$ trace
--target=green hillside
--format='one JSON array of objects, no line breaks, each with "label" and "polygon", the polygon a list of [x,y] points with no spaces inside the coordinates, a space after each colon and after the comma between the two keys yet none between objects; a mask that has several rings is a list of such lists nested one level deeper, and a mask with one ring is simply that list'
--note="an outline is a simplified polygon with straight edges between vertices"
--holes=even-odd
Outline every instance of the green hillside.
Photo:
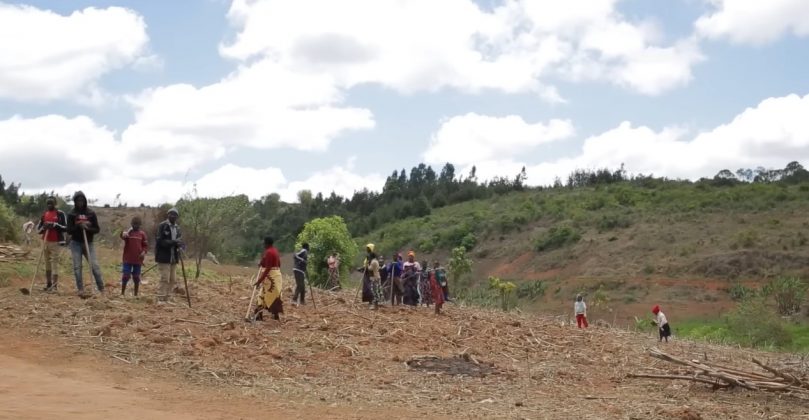
[{"label": "green hillside", "polygon": [[809,182],[748,183],[707,180],[695,183],[647,179],[591,187],[561,188],[511,193],[482,200],[474,200],[433,210],[429,216],[394,221],[356,240],[360,245],[372,241],[385,256],[396,250],[416,250],[419,260],[446,259],[451,248],[465,245],[474,264],[468,287],[462,294],[475,303],[493,304],[487,281],[489,275],[516,282],[518,302],[522,308],[553,312],[566,311],[577,291],[599,301],[608,318],[626,320],[645,315],[651,302],[663,302],[693,316],[714,317],[733,307],[731,292],[741,287],[756,288],[779,276],[809,274],[809,217]]}]

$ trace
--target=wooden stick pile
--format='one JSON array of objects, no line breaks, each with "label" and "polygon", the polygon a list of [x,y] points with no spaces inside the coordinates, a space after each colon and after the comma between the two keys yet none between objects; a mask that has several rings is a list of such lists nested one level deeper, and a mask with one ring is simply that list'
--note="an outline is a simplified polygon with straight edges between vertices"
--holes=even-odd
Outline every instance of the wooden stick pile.
[{"label": "wooden stick pile", "polygon": [[809,398],[809,382],[792,374],[768,366],[753,357],[752,362],[770,374],[764,373],[750,372],[730,367],[712,364],[705,361],[693,360],[683,360],[667,354],[656,348],[649,351],[651,357],[690,368],[679,374],[628,374],[629,378],[640,378],[684,380],[709,384],[718,389],[724,389],[737,387],[755,391],[786,392],[799,394]]},{"label": "wooden stick pile", "polygon": [[30,251],[24,250],[18,246],[12,245],[0,244],[0,262],[5,262],[18,261],[23,259],[27,257]]}]

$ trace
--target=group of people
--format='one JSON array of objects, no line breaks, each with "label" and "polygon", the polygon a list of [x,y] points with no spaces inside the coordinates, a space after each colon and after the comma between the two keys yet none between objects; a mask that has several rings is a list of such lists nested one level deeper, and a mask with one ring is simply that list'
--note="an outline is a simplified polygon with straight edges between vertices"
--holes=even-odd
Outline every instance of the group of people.
[{"label": "group of people", "polygon": [[[653,325],[657,326],[659,335],[659,342],[665,340],[667,343],[671,334],[671,329],[667,317],[661,310],[660,305],[656,305],[652,308],[652,312],[655,317],[652,321]],[[587,306],[581,294],[578,294],[574,303],[574,313],[577,325],[579,329],[590,327],[587,320]]]},{"label": "group of people", "polygon": [[[72,196],[73,207],[67,214],[56,208],[57,202],[55,197],[47,197],[45,210],[35,228],[43,239],[42,254],[45,264],[45,292],[52,292],[59,289],[59,274],[58,269],[62,247],[67,247],[70,251],[77,292],[80,297],[85,298],[91,295],[91,291],[85,289],[83,279],[83,260],[87,261],[98,292],[103,294],[105,286],[96,254],[95,238],[101,229],[96,213],[89,207],[86,196],[81,190]],[[176,286],[176,267],[182,257],[182,234],[178,224],[179,212],[175,207],[168,211],[166,219],[158,225],[155,243],[155,259],[160,275],[157,297],[157,304],[164,304],[171,300],[172,294],[181,292]],[[122,261],[121,294],[125,295],[129,281],[133,281],[133,295],[138,297],[141,280],[142,267],[149,247],[147,234],[142,230],[142,220],[138,217],[133,217],[128,229],[121,232],[120,237],[124,242]]]},{"label": "group of people", "polygon": [[360,270],[363,274],[362,288],[362,301],[368,303],[371,308],[375,309],[385,302],[389,302],[393,305],[424,306],[434,306],[436,314],[440,314],[445,301],[450,301],[446,270],[441,266],[439,261],[434,261],[432,269],[425,260],[421,263],[417,262],[414,251],[409,251],[404,261],[400,253],[395,253],[390,262],[386,264],[383,256],[377,255],[374,244],[366,244],[366,257]]},{"label": "group of people", "polygon": [[[439,315],[445,301],[450,301],[446,270],[436,260],[430,268],[427,262],[417,263],[414,251],[408,251],[406,261],[397,251],[389,263],[375,252],[375,244],[367,244],[365,261],[359,271],[363,272],[362,298],[373,310],[388,301],[391,305],[432,306]],[[91,294],[85,290],[82,275],[83,258],[87,260],[98,291],[103,294],[105,287],[95,251],[94,239],[101,229],[95,212],[89,208],[85,194],[79,190],[72,196],[73,208],[66,214],[56,208],[56,197],[46,199],[46,208],[35,228],[43,240],[42,251],[45,267],[46,292],[57,291],[59,283],[58,268],[62,246],[70,250],[77,292],[80,297],[87,297]],[[178,221],[180,212],[173,207],[156,229],[155,258],[160,275],[156,303],[164,304],[170,301],[174,293],[183,292],[176,287],[177,264],[181,261],[184,246]],[[263,319],[263,312],[268,311],[277,321],[283,311],[281,292],[282,280],[280,254],[274,246],[274,238],[264,237],[264,246],[258,278],[254,286],[262,288],[253,317],[258,320]],[[142,230],[142,220],[137,216],[132,218],[129,228],[119,234],[124,243],[122,262],[121,295],[125,295],[128,283],[133,281],[133,295],[138,297],[143,264],[149,247],[148,235]],[[293,255],[293,272],[295,280],[294,305],[305,305],[306,289],[306,277],[310,248],[307,242]],[[671,328],[665,315],[656,304],[652,310],[655,317],[654,324],[658,327],[660,342],[671,337]],[[331,290],[339,289],[339,254],[333,252],[327,259]],[[583,296],[578,294],[574,303],[574,312],[578,328],[588,328],[587,309]]]}]

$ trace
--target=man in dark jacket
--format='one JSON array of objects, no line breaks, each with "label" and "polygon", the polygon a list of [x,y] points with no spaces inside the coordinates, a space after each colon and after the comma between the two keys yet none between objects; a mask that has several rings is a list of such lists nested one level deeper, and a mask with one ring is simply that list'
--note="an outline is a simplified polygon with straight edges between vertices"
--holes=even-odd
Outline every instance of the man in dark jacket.
[{"label": "man in dark jacket", "polygon": [[179,253],[182,245],[182,235],[177,221],[179,217],[179,211],[175,208],[168,210],[167,219],[159,224],[156,233],[156,245],[155,258],[160,274],[160,281],[157,296],[158,304],[162,304],[168,301],[175,288],[176,280],[176,268],[180,257]]},{"label": "man in dark jacket", "polygon": [[43,256],[45,261],[46,273],[46,284],[45,291],[53,291],[57,290],[58,284],[58,268],[62,246],[66,245],[65,236],[65,232],[67,229],[67,217],[63,211],[56,209],[56,198],[51,196],[47,198],[46,203],[47,208],[41,217],[37,226],[37,230],[42,236],[44,242]]},{"label": "man in dark jacket", "polygon": [[85,194],[78,190],[73,197],[74,206],[67,216],[67,231],[71,236],[69,247],[71,251],[74,272],[78,294],[82,297],[86,296],[82,276],[82,254],[86,257],[90,266],[98,291],[103,294],[104,286],[100,268],[97,261],[94,244],[94,236],[100,232],[100,228],[97,217],[94,211],[88,207]]},{"label": "man in dark jacket", "polygon": [[309,245],[308,243],[302,243],[302,249],[294,255],[294,260],[293,271],[296,283],[296,287],[293,299],[293,303],[305,304],[305,296],[306,292],[305,285],[306,273],[308,261]]}]

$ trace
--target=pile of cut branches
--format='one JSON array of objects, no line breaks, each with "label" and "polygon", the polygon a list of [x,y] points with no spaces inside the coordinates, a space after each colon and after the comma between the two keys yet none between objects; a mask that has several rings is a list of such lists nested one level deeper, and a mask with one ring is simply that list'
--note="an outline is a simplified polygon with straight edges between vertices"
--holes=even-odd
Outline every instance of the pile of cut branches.
[{"label": "pile of cut branches", "polygon": [[724,389],[736,387],[756,391],[787,392],[809,397],[809,381],[787,372],[769,366],[754,358],[751,361],[767,372],[752,372],[726,366],[719,365],[697,360],[682,360],[667,354],[656,348],[649,351],[649,356],[685,367],[674,374],[629,374],[628,377],[633,378],[667,379],[672,380],[685,380],[709,384],[716,389]]},{"label": "pile of cut branches", "polygon": [[20,261],[24,259],[29,255],[30,251],[21,248],[15,245],[7,244],[0,244],[0,262],[7,262]]}]

